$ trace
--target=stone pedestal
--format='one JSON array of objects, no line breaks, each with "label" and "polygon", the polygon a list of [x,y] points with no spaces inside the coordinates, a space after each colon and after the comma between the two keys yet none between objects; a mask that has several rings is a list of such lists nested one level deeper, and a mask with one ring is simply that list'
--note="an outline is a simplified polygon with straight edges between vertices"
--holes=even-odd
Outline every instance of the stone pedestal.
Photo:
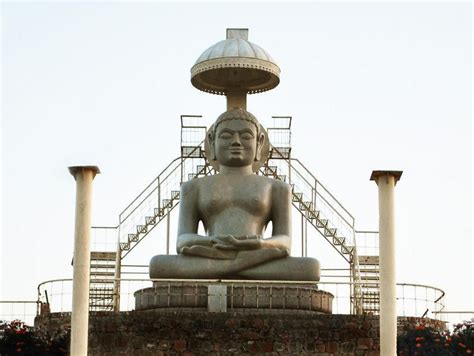
[{"label": "stone pedestal", "polygon": [[[226,295],[223,296],[226,300],[226,311],[247,309],[266,311],[273,310],[297,310],[318,313],[332,314],[332,307],[333,295],[327,292],[319,290],[315,284],[278,284],[261,282],[241,283],[237,282],[233,283],[177,282],[154,282],[154,286],[139,290],[134,293],[136,310],[144,310],[165,308],[183,308],[200,310],[219,311],[208,302],[222,298],[222,291],[216,296],[213,290],[222,289],[222,286],[226,288]],[[225,311],[221,306],[220,311]],[[221,287],[216,289],[216,285]]]}]

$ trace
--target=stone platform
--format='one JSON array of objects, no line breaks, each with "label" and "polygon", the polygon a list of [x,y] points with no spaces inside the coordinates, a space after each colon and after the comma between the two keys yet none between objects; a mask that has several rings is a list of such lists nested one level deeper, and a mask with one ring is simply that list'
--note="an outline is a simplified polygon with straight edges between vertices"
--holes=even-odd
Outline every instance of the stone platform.
[{"label": "stone platform", "polygon": [[[277,310],[267,313],[255,313],[250,309],[239,312],[213,313],[197,310],[172,310],[163,308],[145,311],[111,312],[91,312],[89,322],[89,356],[134,355],[144,356],[159,355],[212,355],[216,356],[231,355],[317,355],[321,356],[340,355],[379,356],[379,316],[366,315],[362,316],[356,315],[325,314],[286,310]],[[36,334],[46,336],[67,334],[71,324],[70,313],[49,313],[35,317]],[[419,323],[443,332],[447,325],[433,319],[398,317],[398,332],[413,330]]]},{"label": "stone platform", "polygon": [[260,282],[213,283],[205,282],[167,282],[155,282],[153,287],[142,289],[135,292],[135,310],[139,311],[144,310],[168,308],[192,308],[216,312],[236,311],[244,309],[252,309],[257,311],[280,310],[296,310],[317,313],[332,314],[332,307],[333,295],[327,292],[319,290],[315,284],[280,284]]}]

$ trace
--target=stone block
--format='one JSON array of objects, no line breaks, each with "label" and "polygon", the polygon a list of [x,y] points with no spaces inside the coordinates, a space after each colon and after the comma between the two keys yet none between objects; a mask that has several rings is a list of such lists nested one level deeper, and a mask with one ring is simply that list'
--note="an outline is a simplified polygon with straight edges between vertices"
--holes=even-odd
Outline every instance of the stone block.
[{"label": "stone block", "polygon": [[208,301],[207,308],[208,312],[227,312],[227,287],[222,284],[209,284],[208,287]]},{"label": "stone block", "polygon": [[326,343],[326,352],[332,353],[336,353],[339,349],[339,346],[337,342],[333,341],[329,341],[327,342]]},{"label": "stone block", "polygon": [[177,351],[182,351],[186,350],[186,340],[182,339],[177,339],[179,340],[174,340],[173,345],[174,350]]},{"label": "stone block", "polygon": [[373,345],[373,339],[371,338],[359,338],[357,341],[357,348],[359,349],[368,350],[372,349]]}]

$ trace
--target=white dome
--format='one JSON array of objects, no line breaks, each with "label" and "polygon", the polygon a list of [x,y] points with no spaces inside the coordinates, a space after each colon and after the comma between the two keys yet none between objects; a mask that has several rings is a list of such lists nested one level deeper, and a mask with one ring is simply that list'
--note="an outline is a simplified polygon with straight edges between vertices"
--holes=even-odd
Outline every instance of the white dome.
[{"label": "white dome", "polygon": [[259,46],[248,41],[248,29],[227,29],[227,39],[219,42],[210,47],[201,54],[191,69],[191,81],[194,86],[200,90],[215,94],[225,95],[228,90],[237,88],[245,91],[250,94],[271,90],[279,84],[280,69],[269,54]]},{"label": "white dome", "polygon": [[233,57],[237,57],[254,58],[274,63],[273,58],[263,49],[259,46],[253,43],[240,38],[230,38],[219,42],[212,46],[202,53],[195,63],[196,64],[213,59]]}]

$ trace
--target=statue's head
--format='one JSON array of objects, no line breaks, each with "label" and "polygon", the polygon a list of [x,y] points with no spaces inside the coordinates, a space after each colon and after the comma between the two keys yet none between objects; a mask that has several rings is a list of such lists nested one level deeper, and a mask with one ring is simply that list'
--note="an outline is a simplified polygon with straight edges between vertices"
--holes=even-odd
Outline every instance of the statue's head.
[{"label": "statue's head", "polygon": [[243,109],[237,108],[227,111],[220,115],[210,129],[208,133],[209,148],[211,149],[210,159],[217,162],[221,165],[238,167],[243,166],[253,165],[255,161],[261,161],[262,151],[266,137],[263,129],[255,116]]}]

